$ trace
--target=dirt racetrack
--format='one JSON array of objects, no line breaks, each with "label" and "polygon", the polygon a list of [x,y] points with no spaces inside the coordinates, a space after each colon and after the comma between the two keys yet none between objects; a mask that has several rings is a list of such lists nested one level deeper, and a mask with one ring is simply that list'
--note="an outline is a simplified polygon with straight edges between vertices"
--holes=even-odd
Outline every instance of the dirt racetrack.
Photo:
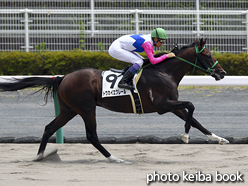
[{"label": "dirt racetrack", "polygon": [[58,147],[57,153],[40,162],[33,162],[38,149],[38,144],[9,144],[0,144],[1,153],[0,154],[0,185],[3,186],[47,186],[65,186],[89,186],[93,185],[98,186],[132,186],[157,185],[220,185],[224,184],[237,185],[247,185],[248,167],[248,145],[242,144],[216,145],[218,144],[118,144],[103,144],[114,156],[130,162],[125,164],[109,163],[91,144],[48,144],[47,151]]}]

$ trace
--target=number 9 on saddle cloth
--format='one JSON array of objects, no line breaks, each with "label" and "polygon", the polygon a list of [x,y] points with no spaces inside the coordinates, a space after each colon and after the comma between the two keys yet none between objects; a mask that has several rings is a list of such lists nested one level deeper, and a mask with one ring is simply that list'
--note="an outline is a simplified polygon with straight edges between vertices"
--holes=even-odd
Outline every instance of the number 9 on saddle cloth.
[{"label": "number 9 on saddle cloth", "polygon": [[118,84],[126,70],[128,69],[128,67],[122,70],[111,69],[108,71],[103,71],[102,76],[103,77],[102,84],[102,98],[120,96],[129,96],[131,100],[134,113],[137,114],[137,113],[140,114],[144,113],[139,93],[136,86],[142,73],[142,69],[140,72],[141,73],[136,74],[133,79],[133,83],[135,87],[135,91],[121,88],[118,87]]}]

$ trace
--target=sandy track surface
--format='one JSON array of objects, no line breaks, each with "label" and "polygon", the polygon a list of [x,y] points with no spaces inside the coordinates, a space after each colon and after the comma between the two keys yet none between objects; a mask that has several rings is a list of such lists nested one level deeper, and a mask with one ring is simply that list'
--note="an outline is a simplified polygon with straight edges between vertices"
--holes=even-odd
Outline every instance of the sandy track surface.
[{"label": "sandy track surface", "polygon": [[[248,167],[248,145],[228,144],[230,145],[202,144],[141,144],[103,144],[114,156],[132,163],[130,164],[109,163],[91,144],[54,144],[48,143],[47,152],[57,147],[59,151],[41,162],[33,162],[38,149],[38,144],[0,144],[1,153],[0,154],[0,186],[30,185],[35,186],[55,185],[64,186],[90,185],[105,186],[138,186],[147,185],[148,180],[157,180],[155,181],[150,181],[150,185],[179,185],[217,185],[221,184],[240,185],[247,185]],[[228,178],[236,181],[222,182],[217,182],[216,171],[226,179]],[[205,175],[205,181],[198,181],[204,177]],[[240,179],[244,180],[241,183]],[[172,181],[179,179],[178,181]]]}]

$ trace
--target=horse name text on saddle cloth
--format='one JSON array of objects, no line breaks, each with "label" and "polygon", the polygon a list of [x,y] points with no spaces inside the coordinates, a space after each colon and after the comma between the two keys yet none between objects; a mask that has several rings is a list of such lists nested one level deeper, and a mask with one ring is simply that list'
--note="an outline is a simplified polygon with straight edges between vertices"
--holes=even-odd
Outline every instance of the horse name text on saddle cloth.
[{"label": "horse name text on saddle cloth", "polygon": [[[127,89],[123,89],[118,87],[118,84],[122,77],[123,76],[119,74],[121,73],[118,73],[110,71],[104,71],[102,75],[103,76],[102,89],[102,98],[107,97],[124,96],[131,95],[131,91]],[[135,79],[136,75],[137,77],[137,73],[134,78]],[[136,90],[136,85],[135,88]]]}]

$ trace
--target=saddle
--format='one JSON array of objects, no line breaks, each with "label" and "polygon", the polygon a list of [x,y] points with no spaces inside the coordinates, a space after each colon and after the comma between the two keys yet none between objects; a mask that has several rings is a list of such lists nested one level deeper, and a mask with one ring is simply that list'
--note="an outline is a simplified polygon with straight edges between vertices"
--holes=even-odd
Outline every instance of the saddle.
[{"label": "saddle", "polygon": [[[137,89],[135,91],[133,90],[127,90],[130,91],[130,96],[132,104],[133,110],[135,114],[142,114],[144,113],[141,100]],[[121,78],[120,76],[121,76],[131,67],[129,66],[121,70],[112,68],[109,70],[114,73],[119,73],[115,75],[116,77]],[[142,74],[141,72],[139,76],[135,78],[135,81],[138,81],[141,74]],[[124,89],[119,89],[122,90],[118,92],[120,92],[124,91],[124,92],[128,91]],[[105,77],[105,73],[106,73],[105,71],[104,75]]]}]

